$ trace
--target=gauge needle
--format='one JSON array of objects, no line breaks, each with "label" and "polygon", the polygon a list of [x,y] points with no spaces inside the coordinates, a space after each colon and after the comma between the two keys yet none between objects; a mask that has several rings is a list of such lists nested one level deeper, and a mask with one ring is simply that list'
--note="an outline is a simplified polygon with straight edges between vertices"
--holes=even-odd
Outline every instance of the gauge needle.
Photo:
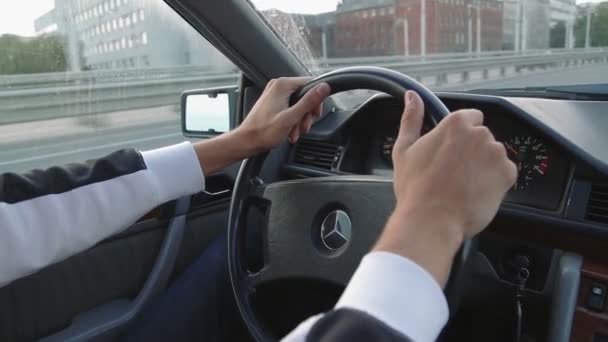
[{"label": "gauge needle", "polygon": [[518,155],[520,153],[509,144],[505,144],[505,145],[509,151],[510,150],[514,155]]}]

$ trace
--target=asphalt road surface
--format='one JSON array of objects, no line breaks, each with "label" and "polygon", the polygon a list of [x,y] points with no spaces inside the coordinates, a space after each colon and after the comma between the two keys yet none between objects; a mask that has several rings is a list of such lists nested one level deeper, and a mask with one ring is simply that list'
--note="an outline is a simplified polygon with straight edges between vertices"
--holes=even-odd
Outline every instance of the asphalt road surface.
[{"label": "asphalt road surface", "polygon": [[[121,148],[130,147],[146,150],[180,142],[186,140],[181,134],[178,111],[175,107],[154,108],[97,115],[85,118],[70,118],[0,126],[0,173],[9,172],[22,172],[30,169],[47,167],[99,157]],[[514,76],[510,78],[457,85],[446,85],[434,88],[438,90],[464,90],[476,88],[502,88],[555,85],[573,83],[608,83],[608,65],[590,65],[562,70],[551,70]]]}]

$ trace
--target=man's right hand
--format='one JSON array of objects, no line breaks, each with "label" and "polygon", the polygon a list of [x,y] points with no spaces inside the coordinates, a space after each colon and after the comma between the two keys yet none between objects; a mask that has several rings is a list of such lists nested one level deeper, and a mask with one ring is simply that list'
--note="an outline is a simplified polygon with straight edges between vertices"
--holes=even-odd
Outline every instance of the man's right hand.
[{"label": "man's right hand", "polygon": [[504,146],[495,140],[491,132],[483,124],[483,114],[477,110],[462,110],[452,113],[442,121],[429,133],[420,138],[425,106],[417,93],[409,91],[406,95],[406,106],[402,118],[399,134],[393,150],[394,178],[394,189],[397,202],[396,208],[375,248],[403,255],[417,263],[431,273],[443,287],[447,280],[453,257],[464,239],[469,239],[484,229],[494,217],[506,192],[516,180],[517,172],[515,165],[509,160]]}]

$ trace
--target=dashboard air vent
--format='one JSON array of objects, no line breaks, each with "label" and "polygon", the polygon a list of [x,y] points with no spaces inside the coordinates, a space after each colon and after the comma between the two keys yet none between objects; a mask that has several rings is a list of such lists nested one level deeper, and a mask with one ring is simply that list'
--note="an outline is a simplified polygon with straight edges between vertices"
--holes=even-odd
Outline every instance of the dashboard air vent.
[{"label": "dashboard air vent", "polygon": [[586,213],[585,219],[591,221],[608,224],[608,184],[593,184],[592,186]]},{"label": "dashboard air vent", "polygon": [[294,157],[294,163],[305,166],[308,166],[326,170],[331,170],[336,168],[341,154],[342,149],[339,145],[323,142],[315,141],[307,139],[301,139],[296,146]]}]

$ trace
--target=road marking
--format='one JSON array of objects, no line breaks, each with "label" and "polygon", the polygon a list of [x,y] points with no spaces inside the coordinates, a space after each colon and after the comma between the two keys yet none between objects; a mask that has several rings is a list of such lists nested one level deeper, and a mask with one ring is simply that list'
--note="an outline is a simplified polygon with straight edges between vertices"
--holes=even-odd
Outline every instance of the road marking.
[{"label": "road marking", "polygon": [[40,156],[31,157],[8,161],[4,162],[0,162],[0,166],[4,166],[14,164],[28,162],[45,159],[64,156],[72,154],[87,152],[98,150],[106,148],[119,147],[124,147],[125,145],[167,138],[182,136],[182,133],[173,133],[159,136],[143,138],[135,139],[91,147],[53,153],[48,154]]}]

